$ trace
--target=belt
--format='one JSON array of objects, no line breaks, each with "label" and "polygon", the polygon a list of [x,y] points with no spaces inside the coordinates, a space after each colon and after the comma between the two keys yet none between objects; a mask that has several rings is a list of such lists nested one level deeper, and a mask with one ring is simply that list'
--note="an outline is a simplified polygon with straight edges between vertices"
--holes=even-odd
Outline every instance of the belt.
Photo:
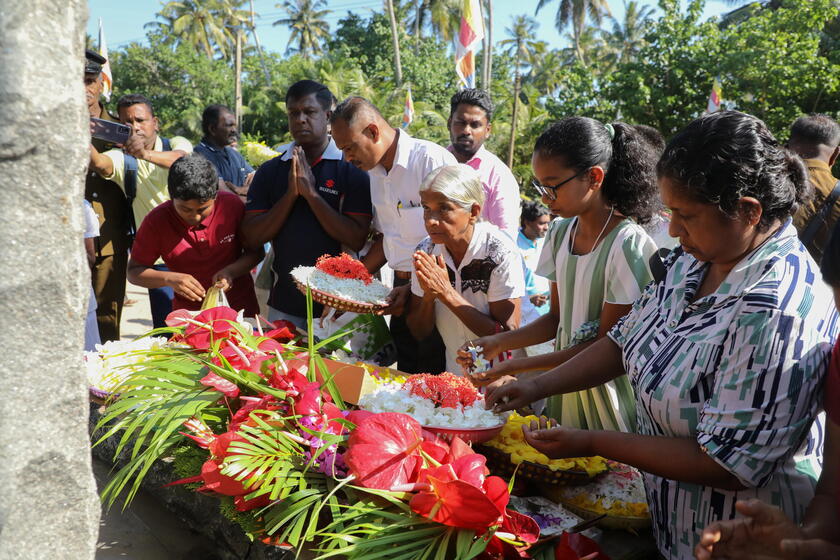
[{"label": "belt", "polygon": [[411,278],[411,272],[398,271],[394,271],[394,276],[399,279],[406,280],[410,280]]}]

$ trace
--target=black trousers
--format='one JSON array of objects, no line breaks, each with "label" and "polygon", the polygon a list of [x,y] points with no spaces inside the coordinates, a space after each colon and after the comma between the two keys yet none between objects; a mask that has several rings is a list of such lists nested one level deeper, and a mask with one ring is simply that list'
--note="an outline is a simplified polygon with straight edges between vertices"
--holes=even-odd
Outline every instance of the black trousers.
[{"label": "black trousers", "polygon": [[[438,374],[444,371],[446,366],[445,351],[445,346],[436,327],[428,337],[420,341],[416,340],[411,333],[406,322],[407,311],[401,316],[391,316],[390,323],[391,335],[397,350],[398,358],[398,370],[407,373],[427,373]],[[408,284],[410,280],[395,278],[394,283],[395,287]]]}]

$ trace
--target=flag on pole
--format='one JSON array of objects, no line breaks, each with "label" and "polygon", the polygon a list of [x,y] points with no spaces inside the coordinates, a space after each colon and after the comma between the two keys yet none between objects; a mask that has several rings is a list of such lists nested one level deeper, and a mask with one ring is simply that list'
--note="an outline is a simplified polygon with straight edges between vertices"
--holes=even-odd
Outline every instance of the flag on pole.
[{"label": "flag on pole", "polygon": [[715,77],[711,93],[708,102],[707,109],[707,113],[713,113],[721,110],[722,98],[722,87],[719,79]]},{"label": "flag on pole", "polygon": [[106,101],[110,101],[112,89],[112,75],[110,65],[108,58],[107,46],[101,18],[99,18],[99,34],[98,38],[99,46],[99,54],[103,56],[106,60],[106,61],[101,70],[103,85],[102,94]]},{"label": "flag on pole", "polygon": [[463,5],[459,32],[456,44],[456,71],[461,87],[475,88],[475,54],[484,37],[484,30],[483,17],[481,9],[480,0],[463,0]]},{"label": "flag on pole", "polygon": [[401,128],[406,129],[410,124],[413,120],[414,114],[414,107],[411,92],[410,85],[407,89],[404,107],[404,111],[401,126]]}]

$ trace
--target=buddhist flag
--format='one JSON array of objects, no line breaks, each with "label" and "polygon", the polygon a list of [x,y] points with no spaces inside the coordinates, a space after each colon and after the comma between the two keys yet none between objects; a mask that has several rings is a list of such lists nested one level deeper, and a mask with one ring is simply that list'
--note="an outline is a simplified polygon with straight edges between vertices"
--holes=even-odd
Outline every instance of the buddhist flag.
[{"label": "buddhist flag", "polygon": [[408,127],[413,120],[414,114],[414,107],[411,92],[410,85],[407,89],[404,107],[404,111],[401,126],[404,130]]},{"label": "buddhist flag", "polygon": [[475,53],[484,37],[484,26],[480,0],[463,0],[463,6],[459,32],[456,43],[456,71],[461,87],[475,88]]},{"label": "buddhist flag", "polygon": [[107,46],[101,18],[99,20],[99,35],[98,39],[99,45],[99,54],[103,56],[106,60],[101,72],[103,81],[103,87],[102,94],[106,101],[110,101],[112,89],[112,75],[110,65],[108,58]]},{"label": "buddhist flag", "polygon": [[721,110],[722,98],[722,89],[721,84],[717,76],[714,80],[712,90],[708,102],[707,109],[707,113],[713,113]]}]

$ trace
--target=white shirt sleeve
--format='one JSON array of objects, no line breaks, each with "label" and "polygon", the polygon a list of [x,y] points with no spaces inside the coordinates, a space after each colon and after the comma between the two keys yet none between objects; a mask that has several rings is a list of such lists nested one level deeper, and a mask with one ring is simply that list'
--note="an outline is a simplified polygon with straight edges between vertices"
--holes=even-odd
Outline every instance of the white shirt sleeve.
[{"label": "white shirt sleeve", "polygon": [[525,283],[523,267],[523,262],[521,256],[515,248],[509,248],[501,262],[492,272],[487,295],[489,302],[502,301],[502,300],[519,298],[525,295]]},{"label": "white shirt sleeve", "polygon": [[84,221],[85,225],[84,234],[84,239],[98,237],[100,234],[98,217],[89,201],[84,200],[83,209]]}]

